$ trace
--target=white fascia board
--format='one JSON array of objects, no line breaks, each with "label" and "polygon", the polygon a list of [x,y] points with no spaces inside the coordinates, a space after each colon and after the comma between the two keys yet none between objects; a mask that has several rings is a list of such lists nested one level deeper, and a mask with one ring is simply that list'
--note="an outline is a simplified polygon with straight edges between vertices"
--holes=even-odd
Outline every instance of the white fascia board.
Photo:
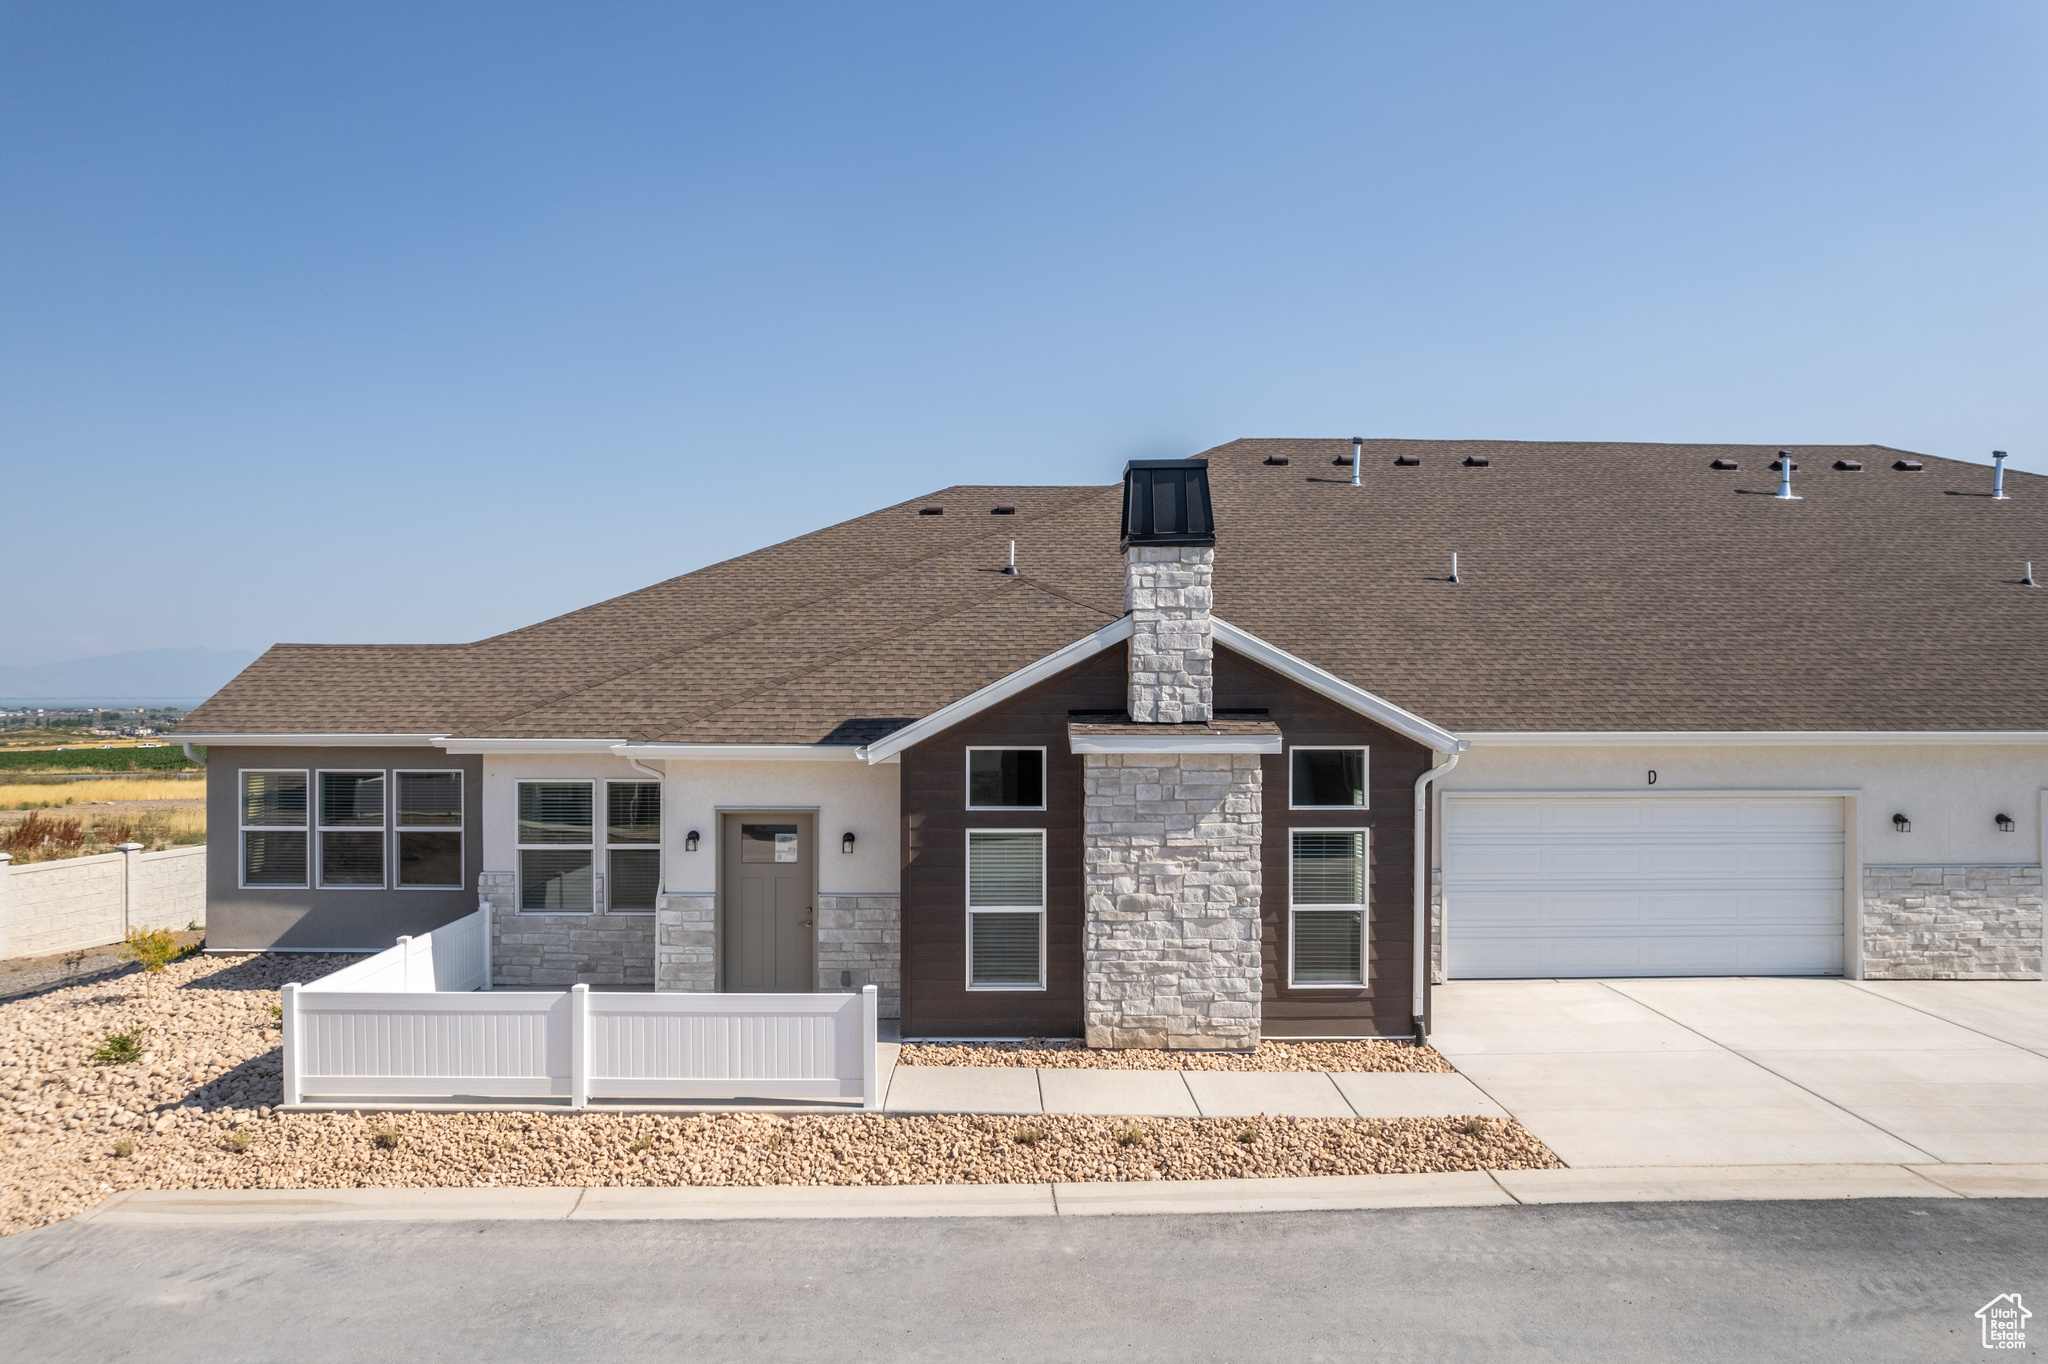
[{"label": "white fascia board", "polygon": [[1267,736],[1070,736],[1070,751],[1075,754],[1276,754],[1283,751],[1283,741],[1279,735]]},{"label": "white fascia board", "polygon": [[443,738],[436,744],[451,754],[509,755],[514,754],[540,755],[551,754],[611,754],[615,746],[626,743],[619,739],[558,739],[540,738],[518,739],[466,738],[457,739]]},{"label": "white fascia board", "polygon": [[786,761],[859,761],[862,755],[860,748],[852,745],[627,743],[613,746],[610,751],[628,759],[644,761],[661,760]]},{"label": "white fascia board", "polygon": [[2048,731],[1958,731],[1468,731],[1463,737],[1475,746],[1556,747],[1769,747],[1846,746],[2027,745],[2048,744]]},{"label": "white fascia board", "polygon": [[1211,618],[1215,641],[1346,707],[1441,753],[1458,752],[1459,738],[1448,731],[1329,672],[1218,618]]},{"label": "white fascia board", "polygon": [[320,747],[431,747],[440,745],[442,736],[414,734],[195,734],[177,733],[164,736],[167,740],[185,744],[204,744],[210,746]]},{"label": "white fascia board", "polygon": [[940,709],[862,750],[866,761],[873,764],[892,759],[911,746],[958,723],[1131,637],[1132,623],[1128,615]]}]

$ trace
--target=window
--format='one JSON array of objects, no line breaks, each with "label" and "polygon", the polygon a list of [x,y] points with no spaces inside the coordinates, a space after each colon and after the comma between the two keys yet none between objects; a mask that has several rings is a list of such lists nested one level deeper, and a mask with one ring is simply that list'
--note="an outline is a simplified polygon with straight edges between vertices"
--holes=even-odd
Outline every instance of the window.
[{"label": "window", "polygon": [[1043,989],[1045,831],[968,831],[968,987],[975,989]]},{"label": "window", "polygon": [[318,776],[319,886],[323,888],[383,888],[385,881],[385,773],[381,771],[320,771]]},{"label": "window", "polygon": [[1044,789],[1045,749],[968,748],[968,809],[1045,809]]},{"label": "window", "polygon": [[1291,832],[1290,983],[1297,986],[1347,986],[1355,988],[1363,985],[1364,931],[1367,890],[1367,833],[1363,830],[1296,830]]},{"label": "window", "polygon": [[395,813],[397,852],[397,883],[400,888],[460,888],[464,885],[463,862],[463,774],[459,771],[395,772],[396,794]]},{"label": "window", "polygon": [[607,782],[608,909],[618,912],[653,912],[661,887],[660,821],[661,783],[640,781]]},{"label": "window", "polygon": [[1367,806],[1367,750],[1362,747],[1293,747],[1291,754],[1290,806],[1296,809],[1327,808],[1363,808]]},{"label": "window", "polygon": [[240,822],[242,846],[242,886],[247,887],[306,887],[308,867],[308,784],[306,771],[244,771],[240,773]]},{"label": "window", "polygon": [[593,913],[595,882],[593,826],[593,783],[581,782],[518,782],[517,827],[521,911]]}]

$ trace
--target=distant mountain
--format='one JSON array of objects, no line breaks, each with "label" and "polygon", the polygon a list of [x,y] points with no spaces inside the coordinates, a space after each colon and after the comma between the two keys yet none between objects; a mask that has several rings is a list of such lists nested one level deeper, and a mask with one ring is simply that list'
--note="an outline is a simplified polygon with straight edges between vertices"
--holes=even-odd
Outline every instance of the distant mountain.
[{"label": "distant mountain", "polygon": [[193,705],[215,692],[257,657],[253,651],[168,648],[132,651],[65,662],[28,666],[0,666],[0,705],[103,705],[108,706]]}]

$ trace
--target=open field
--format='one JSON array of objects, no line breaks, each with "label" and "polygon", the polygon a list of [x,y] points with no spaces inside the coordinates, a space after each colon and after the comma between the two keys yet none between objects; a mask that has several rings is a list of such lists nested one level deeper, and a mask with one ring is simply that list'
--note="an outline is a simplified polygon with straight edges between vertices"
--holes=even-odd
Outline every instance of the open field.
[{"label": "open field", "polygon": [[143,843],[145,852],[205,842],[206,818],[203,800],[171,802],[137,802],[81,808],[69,807],[0,813],[0,850],[12,855],[15,866],[113,852],[124,842]]},{"label": "open field", "polygon": [[121,747],[104,747],[97,742],[66,747],[0,748],[0,774],[94,770],[113,772],[179,771],[201,766],[187,759],[180,744],[169,742],[158,748],[145,748],[131,742]]},{"label": "open field", "polygon": [[206,791],[205,780],[139,776],[56,783],[29,783],[0,781],[0,812],[59,807],[95,805],[112,802],[204,801]]}]

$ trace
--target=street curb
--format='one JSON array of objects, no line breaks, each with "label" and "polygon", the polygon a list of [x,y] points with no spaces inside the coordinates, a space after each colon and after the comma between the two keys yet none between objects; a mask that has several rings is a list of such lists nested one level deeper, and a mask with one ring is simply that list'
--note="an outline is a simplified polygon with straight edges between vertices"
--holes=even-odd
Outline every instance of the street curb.
[{"label": "street curb", "polygon": [[1868,1165],[1641,1167],[1112,1183],[715,1187],[387,1188],[315,1190],[137,1190],[114,1194],[77,1218],[79,1223],[173,1226],[311,1222],[537,1220],[612,1221],[1147,1215],[1671,1201],[1820,1200],[1871,1198],[2048,1198],[2048,1165]]}]

